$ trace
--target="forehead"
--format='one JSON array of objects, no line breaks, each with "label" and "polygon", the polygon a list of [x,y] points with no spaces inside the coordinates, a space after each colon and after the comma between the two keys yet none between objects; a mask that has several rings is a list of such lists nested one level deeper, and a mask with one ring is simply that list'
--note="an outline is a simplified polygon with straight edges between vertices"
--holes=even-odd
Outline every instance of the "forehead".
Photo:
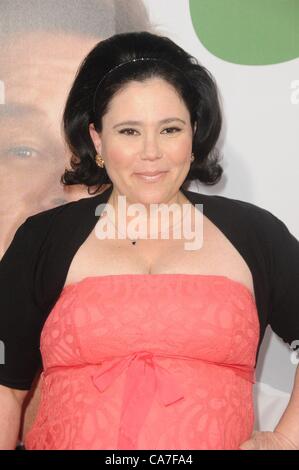
[{"label": "forehead", "polygon": [[35,32],[33,33],[19,33],[13,36],[8,36],[7,39],[0,41],[0,62],[3,68],[1,66],[1,74],[7,70],[16,69],[20,72],[19,65],[24,65],[28,68],[34,68],[38,64],[41,68],[41,73],[43,68],[49,69],[52,67],[58,67],[66,69],[76,67],[83,58],[86,53],[95,45],[99,38],[81,36],[72,34],[43,32]]},{"label": "forehead", "polygon": [[142,81],[132,80],[124,85],[110,100],[109,109],[111,113],[125,113],[128,111],[136,109],[145,111],[151,108],[158,113],[161,110],[166,107],[170,110],[174,108],[177,109],[186,110],[185,104],[182,98],[174,86],[162,78],[158,77],[153,77]]},{"label": "forehead", "polygon": [[10,37],[0,43],[0,66],[1,74],[0,78],[4,84],[5,96],[4,104],[11,103],[21,103],[29,107],[33,105],[43,111],[54,107],[63,106],[65,97],[73,79],[78,66],[85,55],[99,40],[99,38],[85,37],[78,35],[67,35],[63,33],[56,34],[43,32],[20,34]]}]

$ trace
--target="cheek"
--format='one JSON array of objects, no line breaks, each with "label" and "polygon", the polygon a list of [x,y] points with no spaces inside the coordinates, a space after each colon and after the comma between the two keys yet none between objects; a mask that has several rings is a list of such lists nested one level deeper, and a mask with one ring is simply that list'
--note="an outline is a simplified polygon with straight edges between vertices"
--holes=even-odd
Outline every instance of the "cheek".
[{"label": "cheek", "polygon": [[189,142],[178,142],[174,147],[172,151],[173,152],[168,153],[173,162],[174,163],[178,165],[183,165],[189,162],[189,158],[191,157],[192,147]]},{"label": "cheek", "polygon": [[107,159],[107,166],[112,169],[116,168],[118,170],[129,167],[134,164],[135,158],[130,154],[128,150],[121,148],[117,147],[111,147],[106,151]]}]

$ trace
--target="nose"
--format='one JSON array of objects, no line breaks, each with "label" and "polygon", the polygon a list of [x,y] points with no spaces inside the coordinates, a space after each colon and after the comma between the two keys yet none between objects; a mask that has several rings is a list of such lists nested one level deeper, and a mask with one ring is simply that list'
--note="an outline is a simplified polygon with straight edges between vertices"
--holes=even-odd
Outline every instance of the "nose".
[{"label": "nose", "polygon": [[160,159],[162,155],[158,139],[159,138],[153,135],[148,135],[144,137],[143,149],[142,154],[142,159],[147,159],[151,160]]}]

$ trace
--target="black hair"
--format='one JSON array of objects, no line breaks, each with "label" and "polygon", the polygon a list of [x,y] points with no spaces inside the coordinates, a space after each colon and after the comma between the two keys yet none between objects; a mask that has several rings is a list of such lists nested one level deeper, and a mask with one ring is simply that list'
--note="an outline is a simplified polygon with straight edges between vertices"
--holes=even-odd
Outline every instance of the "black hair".
[{"label": "black hair", "polygon": [[[193,137],[192,148],[195,158],[182,185],[191,180],[197,180],[209,185],[216,184],[224,171],[219,163],[220,156],[216,144],[221,130],[222,118],[217,87],[214,79],[209,71],[199,63],[196,59],[167,37],[145,31],[116,34],[97,44],[84,59],[78,70],[65,105],[62,122],[64,137],[72,153],[70,162],[72,170],[66,169],[60,180],[64,185],[82,184],[88,186],[88,193],[92,195],[108,183],[112,183],[105,169],[98,166],[95,161],[96,151],[89,132],[89,124],[93,123],[99,133],[102,129],[102,118],[107,111],[110,100],[124,85],[133,80],[143,81],[153,77],[159,77],[171,84],[180,95],[189,111],[192,128],[197,124],[197,128]],[[150,57],[161,60],[138,61],[120,66],[106,76],[107,72],[118,65],[142,57]],[[94,193],[90,193],[90,187],[98,185]]]},{"label": "black hair", "polygon": [[148,13],[144,5],[142,0],[21,0],[0,0],[0,37],[5,40],[17,33],[39,31],[75,33],[85,36],[94,36],[104,38],[108,37],[112,35],[128,31],[132,31],[151,30]]}]

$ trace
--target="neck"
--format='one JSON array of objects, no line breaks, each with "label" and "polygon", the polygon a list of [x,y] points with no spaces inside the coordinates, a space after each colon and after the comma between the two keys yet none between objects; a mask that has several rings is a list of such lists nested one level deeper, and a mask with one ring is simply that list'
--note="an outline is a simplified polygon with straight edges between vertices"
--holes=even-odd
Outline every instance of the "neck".
[{"label": "neck", "polygon": [[[126,220],[126,225],[128,225],[132,219],[138,217],[138,220],[147,227],[147,232],[148,234],[151,226],[155,226],[160,231],[166,227],[171,227],[176,224],[182,217],[182,212],[181,208],[182,204],[186,203],[186,197],[179,191],[172,196],[168,200],[160,201],[159,203],[155,203],[156,209],[154,209],[152,203],[142,203],[143,211],[141,214],[138,210],[130,215],[129,214],[129,209],[131,205],[141,203],[137,200],[131,200],[123,194],[121,194],[115,187],[113,189],[108,202],[113,207],[115,216],[115,226],[118,227],[119,220],[118,219],[121,213],[122,218]],[[174,204],[174,209],[169,211],[168,222],[162,225],[163,211],[155,210],[159,208],[160,204],[168,206],[171,210],[171,205]],[[119,196],[123,196],[123,198],[119,200]],[[167,209],[165,209],[165,210],[167,214]]]}]

